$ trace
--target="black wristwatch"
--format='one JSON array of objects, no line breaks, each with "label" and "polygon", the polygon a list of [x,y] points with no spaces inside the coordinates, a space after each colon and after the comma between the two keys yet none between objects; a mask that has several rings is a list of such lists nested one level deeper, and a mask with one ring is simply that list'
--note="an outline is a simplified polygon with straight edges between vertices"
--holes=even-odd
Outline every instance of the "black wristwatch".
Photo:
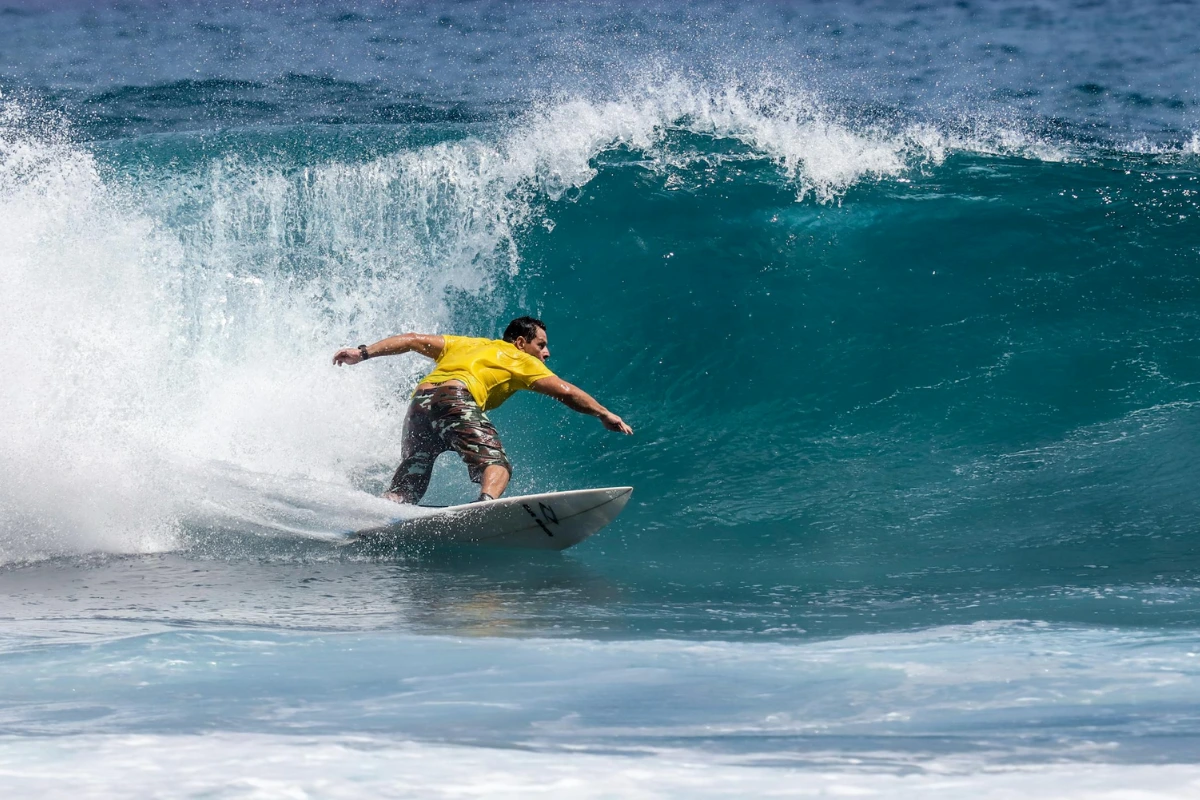
[{"label": "black wristwatch", "polygon": [[357,346],[360,353],[364,361],[368,359],[369,357],[367,346],[363,344]]}]

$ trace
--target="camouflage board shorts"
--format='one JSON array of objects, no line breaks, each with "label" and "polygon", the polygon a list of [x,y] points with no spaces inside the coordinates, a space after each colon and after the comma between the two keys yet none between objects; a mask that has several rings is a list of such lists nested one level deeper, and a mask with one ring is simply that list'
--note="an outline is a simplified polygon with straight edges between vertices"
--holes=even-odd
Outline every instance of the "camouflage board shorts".
[{"label": "camouflage board shorts", "polygon": [[511,473],[511,467],[495,428],[465,387],[455,384],[442,384],[414,394],[405,419],[402,449],[402,460],[393,478],[389,491],[402,497],[404,502],[417,503],[427,490],[434,462],[438,455],[449,450],[457,452],[466,464],[472,482],[480,483],[485,468],[494,465],[502,466]]}]

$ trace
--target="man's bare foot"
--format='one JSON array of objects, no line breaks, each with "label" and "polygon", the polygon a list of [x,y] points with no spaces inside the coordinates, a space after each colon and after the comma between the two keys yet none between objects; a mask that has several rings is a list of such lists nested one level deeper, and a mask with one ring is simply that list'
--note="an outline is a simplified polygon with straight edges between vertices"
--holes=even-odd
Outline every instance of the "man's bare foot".
[{"label": "man's bare foot", "polygon": [[383,499],[402,504],[406,504],[407,500],[401,495],[391,492],[385,492],[382,496]]}]

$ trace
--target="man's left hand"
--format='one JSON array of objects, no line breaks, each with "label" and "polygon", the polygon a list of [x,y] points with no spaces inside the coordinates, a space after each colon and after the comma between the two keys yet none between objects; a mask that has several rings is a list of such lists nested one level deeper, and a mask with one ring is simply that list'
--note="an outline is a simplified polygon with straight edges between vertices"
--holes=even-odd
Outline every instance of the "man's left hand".
[{"label": "man's left hand", "polygon": [[600,419],[605,428],[611,431],[623,433],[629,435],[633,433],[632,428],[628,425],[618,416],[610,412],[600,416]]}]

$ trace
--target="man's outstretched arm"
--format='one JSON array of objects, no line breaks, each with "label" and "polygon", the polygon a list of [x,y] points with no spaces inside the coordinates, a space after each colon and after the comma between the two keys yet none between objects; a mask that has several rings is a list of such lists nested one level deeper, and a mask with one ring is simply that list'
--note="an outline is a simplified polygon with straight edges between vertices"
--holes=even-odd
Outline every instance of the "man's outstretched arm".
[{"label": "man's outstretched arm", "polygon": [[575,411],[597,417],[608,430],[632,435],[632,428],[618,416],[609,411],[583,390],[557,377],[547,377],[534,382],[531,386],[533,390],[557,399]]},{"label": "man's outstretched arm", "polygon": [[[435,335],[412,333],[406,333],[383,339],[366,347],[366,357],[370,358],[416,352],[435,360],[440,357],[444,349],[445,341],[441,335]],[[344,348],[335,353],[333,360],[334,365],[357,364],[364,360],[364,354],[358,347],[353,348]]]}]

